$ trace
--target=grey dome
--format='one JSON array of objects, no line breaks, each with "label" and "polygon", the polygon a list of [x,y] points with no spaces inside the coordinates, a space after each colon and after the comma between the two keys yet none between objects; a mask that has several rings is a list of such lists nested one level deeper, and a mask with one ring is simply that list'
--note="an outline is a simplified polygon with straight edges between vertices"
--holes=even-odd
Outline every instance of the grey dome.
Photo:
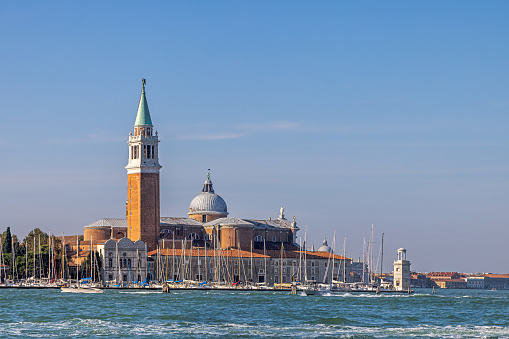
[{"label": "grey dome", "polygon": [[218,195],[214,193],[204,192],[197,196],[191,201],[188,214],[228,214],[227,210],[227,206],[224,200]]},{"label": "grey dome", "polygon": [[191,202],[188,215],[196,214],[207,215],[221,215],[226,216],[228,213],[226,204],[224,200],[218,195],[214,193],[213,185],[210,179],[210,174],[209,172],[203,186],[202,193],[194,198]]},{"label": "grey dome", "polygon": [[322,247],[321,245],[318,249],[319,252],[326,252],[331,253],[332,251],[330,245],[329,247],[325,238],[322,245]]}]

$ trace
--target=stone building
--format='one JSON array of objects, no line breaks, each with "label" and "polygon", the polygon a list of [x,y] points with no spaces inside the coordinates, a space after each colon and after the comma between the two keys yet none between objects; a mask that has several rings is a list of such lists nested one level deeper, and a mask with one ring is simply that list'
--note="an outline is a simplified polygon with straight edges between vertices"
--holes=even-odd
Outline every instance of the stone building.
[{"label": "stone building", "polygon": [[134,242],[125,236],[117,241],[110,239],[103,244],[96,247],[103,259],[102,276],[103,282],[111,284],[119,284],[122,286],[135,283],[140,285],[146,282],[150,279],[149,272],[150,272],[149,261],[147,257],[146,243],[140,240]]}]

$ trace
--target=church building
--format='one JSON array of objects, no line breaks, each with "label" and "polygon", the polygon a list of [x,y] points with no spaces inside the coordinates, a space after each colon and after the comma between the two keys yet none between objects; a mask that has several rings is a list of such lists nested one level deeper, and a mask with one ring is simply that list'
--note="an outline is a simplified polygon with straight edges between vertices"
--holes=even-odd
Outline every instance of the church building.
[{"label": "church building", "polygon": [[[102,258],[103,283],[113,282],[124,284],[163,278],[161,265],[166,265],[164,279],[197,279],[219,279],[217,256],[230,256],[232,268],[228,281],[247,280],[266,283],[289,282],[296,276],[296,259],[304,255],[313,262],[313,270],[306,271],[306,280],[314,280],[325,274],[326,279],[332,280],[335,273],[346,272],[345,268],[328,270],[326,261],[332,258],[347,265],[351,260],[331,253],[330,248],[315,252],[303,251],[297,243],[298,228],[295,217],[287,221],[282,206],[278,218],[260,219],[241,219],[230,216],[225,200],[215,192],[209,172],[200,193],[190,201],[187,217],[160,217],[160,185],[159,140],[149,110],[145,89],[146,83],[143,78],[141,95],[133,131],[129,134],[128,145],[126,214],[124,219],[102,219],[84,227],[83,238],[75,243],[69,242],[69,256],[84,257],[90,250],[97,250]],[[196,262],[194,272],[182,268],[182,262],[175,268],[175,255],[181,262],[185,256]],[[169,259],[173,265],[168,275]],[[242,275],[241,264],[246,266]],[[301,276],[305,270],[298,268]]]}]

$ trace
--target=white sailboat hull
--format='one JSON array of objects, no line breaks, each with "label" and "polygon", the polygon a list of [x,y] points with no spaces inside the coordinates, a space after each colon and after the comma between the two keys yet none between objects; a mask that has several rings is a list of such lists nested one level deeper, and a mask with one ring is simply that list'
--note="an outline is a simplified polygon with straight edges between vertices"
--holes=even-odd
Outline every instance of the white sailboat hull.
[{"label": "white sailboat hull", "polygon": [[62,293],[102,293],[105,291],[104,290],[96,288],[86,287],[62,287],[61,290]]}]

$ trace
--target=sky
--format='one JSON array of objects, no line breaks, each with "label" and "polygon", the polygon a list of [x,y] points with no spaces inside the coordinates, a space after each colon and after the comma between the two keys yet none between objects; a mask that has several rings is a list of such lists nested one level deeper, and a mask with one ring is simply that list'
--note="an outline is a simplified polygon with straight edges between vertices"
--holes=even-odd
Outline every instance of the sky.
[{"label": "sky", "polygon": [[291,1],[108,1],[68,2],[41,1],[4,2],[0,14],[0,85],[3,131],[0,135],[0,232],[8,227],[22,239],[35,226],[53,234],[81,234],[84,226],[102,218],[125,218],[127,141],[134,124],[143,78],[147,78],[147,98],[154,126],[160,136],[161,190],[161,216],[186,217],[190,201],[200,192],[209,168],[216,193],[224,198],[232,218],[277,218],[282,205],[289,220],[293,215],[310,245],[320,246],[324,238],[341,254],[346,237],[346,256],[359,259],[374,223],[376,254],[384,232],[384,271],[389,269],[399,247],[404,247],[415,271],[508,272],[509,234],[509,1]]}]

